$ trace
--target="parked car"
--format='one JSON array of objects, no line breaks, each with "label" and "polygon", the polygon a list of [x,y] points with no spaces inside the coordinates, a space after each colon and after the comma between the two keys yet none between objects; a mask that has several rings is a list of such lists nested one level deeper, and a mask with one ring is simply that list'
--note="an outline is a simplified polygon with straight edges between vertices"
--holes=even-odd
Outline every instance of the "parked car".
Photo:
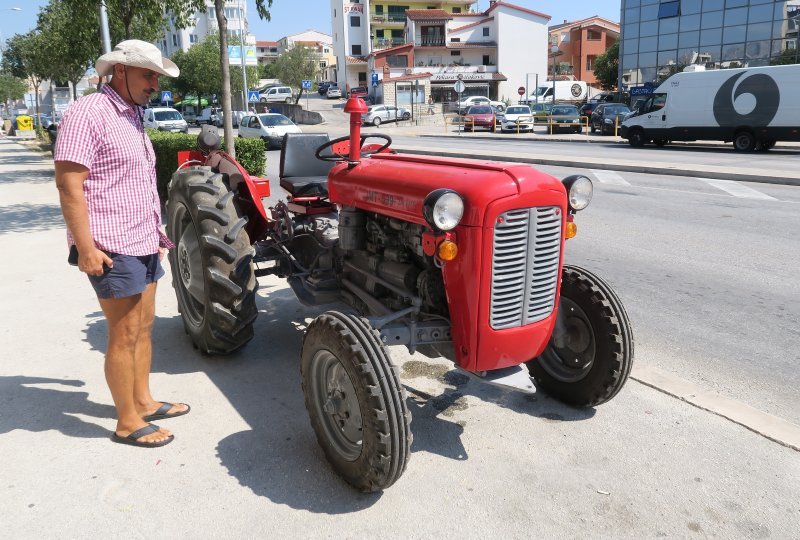
[{"label": "parked car", "polygon": [[576,106],[572,105],[557,105],[552,107],[548,123],[548,127],[551,133],[554,133],[561,130],[568,130],[574,133],[578,133],[582,132],[582,118]]},{"label": "parked car", "polygon": [[619,103],[601,103],[591,115],[590,126],[591,133],[595,133],[598,129],[603,134],[616,134],[617,129],[631,112],[627,105]]},{"label": "parked car", "polygon": [[366,100],[369,94],[369,89],[365,86],[359,86],[353,88],[350,90],[349,97],[358,97]]},{"label": "parked car", "polygon": [[[247,111],[235,110],[232,113],[232,127],[237,128],[240,124],[240,122],[243,117],[248,114]],[[224,114],[223,110],[219,110],[217,117],[217,126],[222,128],[224,121]]]},{"label": "parked car", "polygon": [[407,120],[411,118],[411,112],[410,110],[389,105],[371,105],[366,113],[361,116],[363,124],[370,124],[378,126],[383,122],[402,120]]},{"label": "parked car", "polygon": [[492,109],[489,105],[484,105],[480,106],[473,106],[468,109],[464,117],[464,124],[467,131],[472,131],[476,128],[481,127],[491,130],[495,129],[495,115]]},{"label": "parked car", "polygon": [[207,107],[202,110],[199,115],[196,116],[195,123],[198,126],[205,124],[217,126],[220,124],[220,120],[222,113],[222,109],[215,107]]},{"label": "parked car", "polygon": [[530,107],[526,105],[512,105],[507,108],[502,118],[501,131],[511,131],[515,132],[520,131],[532,131],[534,124],[534,118]]},{"label": "parked car", "polygon": [[188,125],[179,111],[172,108],[162,107],[155,108],[150,108],[145,110],[143,120],[144,127],[154,129],[161,131],[188,133]]},{"label": "parked car", "polygon": [[260,93],[259,101],[263,103],[273,103],[277,102],[290,104],[294,101],[292,89],[287,86],[274,86],[265,89],[262,93]]},{"label": "parked car", "polygon": [[286,133],[302,133],[301,129],[297,126],[288,118],[282,114],[272,113],[265,113],[254,115],[248,115],[242,118],[238,132],[238,136],[244,138],[260,138],[265,141],[268,150],[271,147],[281,147],[283,142],[283,138]]},{"label": "parked car", "polygon": [[469,96],[462,101],[458,102],[458,112],[463,113],[472,106],[484,106],[489,105],[497,107],[501,111],[505,110],[506,107],[504,102],[491,100],[487,97],[483,96]]},{"label": "parked car", "polygon": [[535,103],[530,105],[531,110],[534,120],[541,118],[541,119],[545,119],[549,116],[552,109],[553,105],[549,103]]},{"label": "parked car", "polygon": [[324,96],[332,83],[328,81],[323,81],[318,84],[318,91],[319,95]]},{"label": "parked car", "polygon": [[585,118],[590,119],[593,113],[600,103],[601,102],[595,101],[589,101],[581,106],[579,110],[580,115]]},{"label": "parked car", "polygon": [[341,90],[336,83],[332,83],[327,89],[325,94],[328,99],[341,98],[342,96]]}]

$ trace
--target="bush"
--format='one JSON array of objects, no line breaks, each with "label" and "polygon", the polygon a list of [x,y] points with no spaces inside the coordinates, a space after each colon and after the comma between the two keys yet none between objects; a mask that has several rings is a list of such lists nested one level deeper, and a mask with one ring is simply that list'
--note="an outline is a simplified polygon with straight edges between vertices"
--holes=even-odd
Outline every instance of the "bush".
[{"label": "bush", "polygon": [[[197,136],[193,135],[162,132],[152,129],[146,129],[147,133],[152,143],[156,158],[156,171],[159,196],[162,202],[166,202],[168,186],[173,174],[178,168],[177,156],[179,151],[197,150]],[[237,160],[250,175],[263,176],[265,169],[265,145],[262,139],[251,139],[237,138],[234,143],[237,156]]]}]

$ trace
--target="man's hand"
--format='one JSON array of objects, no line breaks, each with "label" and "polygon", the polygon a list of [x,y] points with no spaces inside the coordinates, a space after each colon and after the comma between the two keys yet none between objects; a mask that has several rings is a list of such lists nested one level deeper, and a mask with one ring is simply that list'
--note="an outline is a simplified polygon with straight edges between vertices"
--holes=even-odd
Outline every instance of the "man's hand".
[{"label": "man's hand", "polygon": [[97,248],[93,248],[85,252],[79,251],[78,264],[79,270],[89,275],[98,276],[102,276],[104,273],[104,265],[109,268],[113,268],[113,260],[105,253]]},{"label": "man's hand", "polygon": [[167,254],[169,250],[168,249],[163,247],[159,247],[158,254],[159,252],[159,261],[163,261],[164,258]]}]

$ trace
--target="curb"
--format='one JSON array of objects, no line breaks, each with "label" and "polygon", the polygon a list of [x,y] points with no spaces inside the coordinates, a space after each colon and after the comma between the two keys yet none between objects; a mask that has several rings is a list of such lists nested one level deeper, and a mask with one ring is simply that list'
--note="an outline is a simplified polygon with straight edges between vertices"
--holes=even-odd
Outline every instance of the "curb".
[{"label": "curb", "polygon": [[[676,176],[700,177],[704,178],[774,184],[800,186],[800,177],[791,177],[771,176],[755,174],[668,167],[661,165],[637,165],[626,163],[603,162],[592,164],[592,168],[604,170]],[[499,161],[579,168],[583,169],[587,168],[585,163],[579,162],[574,158],[535,158],[494,153],[474,153],[466,154],[455,151],[429,150],[411,147],[398,146],[394,149],[411,154],[425,155],[443,157],[455,157],[494,161]]]}]

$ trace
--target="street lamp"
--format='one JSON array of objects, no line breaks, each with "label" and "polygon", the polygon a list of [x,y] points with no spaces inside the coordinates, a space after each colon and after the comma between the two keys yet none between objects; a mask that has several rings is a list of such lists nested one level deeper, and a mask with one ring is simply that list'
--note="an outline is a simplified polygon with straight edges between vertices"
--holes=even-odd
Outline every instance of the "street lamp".
[{"label": "street lamp", "polygon": [[240,7],[239,12],[239,24],[241,47],[240,49],[241,53],[241,63],[243,78],[243,105],[242,103],[243,110],[248,110],[248,102],[247,98],[248,94],[248,89],[246,72],[245,47],[244,17],[244,9]]}]

